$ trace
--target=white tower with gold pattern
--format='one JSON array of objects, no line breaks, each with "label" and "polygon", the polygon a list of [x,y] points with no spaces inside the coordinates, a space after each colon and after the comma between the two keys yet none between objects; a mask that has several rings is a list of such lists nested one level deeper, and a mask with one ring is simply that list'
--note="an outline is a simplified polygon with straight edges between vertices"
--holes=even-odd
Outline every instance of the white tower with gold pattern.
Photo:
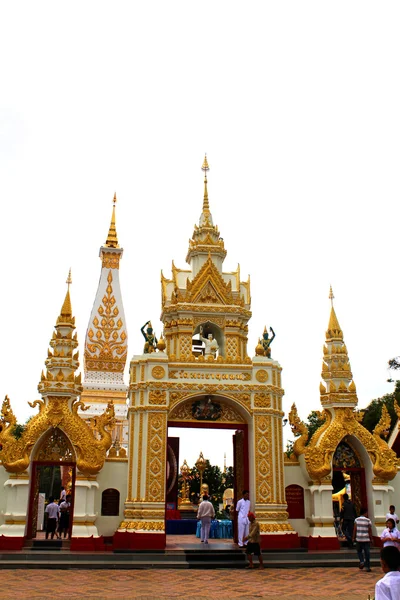
[{"label": "white tower with gold pattern", "polygon": [[114,196],[111,222],[106,242],[100,249],[100,257],[102,265],[99,283],[86,334],[84,356],[84,378],[82,400],[90,407],[84,414],[96,429],[96,419],[103,411],[108,402],[113,401],[115,409],[116,423],[113,432],[113,440],[115,445],[127,448],[128,440],[127,411],[126,399],[127,395],[127,387],[124,382],[124,372],[127,356],[127,330],[119,279],[119,267],[123,252],[118,243],[115,218],[116,194]]}]

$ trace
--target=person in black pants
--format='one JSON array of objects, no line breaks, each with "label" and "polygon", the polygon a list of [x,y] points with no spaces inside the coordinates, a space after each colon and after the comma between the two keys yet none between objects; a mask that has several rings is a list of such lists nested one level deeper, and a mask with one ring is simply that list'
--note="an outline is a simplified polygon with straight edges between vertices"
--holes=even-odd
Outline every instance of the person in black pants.
[{"label": "person in black pants", "polygon": [[353,543],[352,539],[353,535],[354,522],[357,516],[354,504],[349,498],[348,494],[344,494],[343,497],[344,501],[342,507],[340,515],[343,533],[346,538],[349,548],[353,547]]}]

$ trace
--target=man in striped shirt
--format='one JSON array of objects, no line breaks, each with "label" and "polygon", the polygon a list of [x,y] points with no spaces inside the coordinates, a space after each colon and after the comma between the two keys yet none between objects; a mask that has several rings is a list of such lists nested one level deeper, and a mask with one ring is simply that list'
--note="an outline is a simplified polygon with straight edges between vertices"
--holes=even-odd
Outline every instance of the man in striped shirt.
[{"label": "man in striped shirt", "polygon": [[352,538],[353,542],[356,541],[357,545],[357,551],[360,563],[358,568],[363,569],[365,565],[367,572],[371,572],[370,563],[370,546],[373,540],[371,522],[367,515],[367,508],[361,508],[360,515],[359,517],[355,519]]}]

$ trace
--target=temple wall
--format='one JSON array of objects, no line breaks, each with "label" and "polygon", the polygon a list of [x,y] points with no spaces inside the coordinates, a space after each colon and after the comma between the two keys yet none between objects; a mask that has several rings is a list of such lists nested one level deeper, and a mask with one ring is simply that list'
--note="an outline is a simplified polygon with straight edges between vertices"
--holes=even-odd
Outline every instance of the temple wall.
[{"label": "temple wall", "polygon": [[[127,461],[106,461],[102,469],[96,478],[99,485],[96,495],[95,502],[95,512],[97,513],[96,524],[99,535],[110,536],[114,534],[123,519],[124,509],[124,504],[127,497],[128,463]],[[103,491],[110,488],[117,489],[120,493],[119,516],[101,516],[102,495]]]},{"label": "temple wall", "polygon": [[6,510],[6,495],[4,486],[5,482],[9,479],[9,475],[5,469],[1,464],[0,466],[0,526],[4,523],[5,519],[4,518],[4,514]]},{"label": "temple wall", "polygon": [[284,470],[285,490],[287,486],[296,484],[302,487],[304,491],[304,509],[305,519],[293,519],[289,518],[289,521],[293,528],[299,536],[306,536],[310,535],[310,525],[307,517],[311,517],[312,510],[311,495],[309,489],[308,482],[304,475],[304,473],[299,463],[289,464],[285,463]]}]

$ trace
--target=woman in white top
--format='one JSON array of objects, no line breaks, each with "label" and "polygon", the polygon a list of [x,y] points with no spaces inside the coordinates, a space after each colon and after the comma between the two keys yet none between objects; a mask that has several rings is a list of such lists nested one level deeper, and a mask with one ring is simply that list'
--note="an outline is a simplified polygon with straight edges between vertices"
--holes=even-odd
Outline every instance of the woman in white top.
[{"label": "woman in white top", "polygon": [[394,519],[390,518],[386,522],[386,528],[382,533],[381,538],[384,547],[390,546],[394,546],[400,549],[400,531],[396,527]]}]

